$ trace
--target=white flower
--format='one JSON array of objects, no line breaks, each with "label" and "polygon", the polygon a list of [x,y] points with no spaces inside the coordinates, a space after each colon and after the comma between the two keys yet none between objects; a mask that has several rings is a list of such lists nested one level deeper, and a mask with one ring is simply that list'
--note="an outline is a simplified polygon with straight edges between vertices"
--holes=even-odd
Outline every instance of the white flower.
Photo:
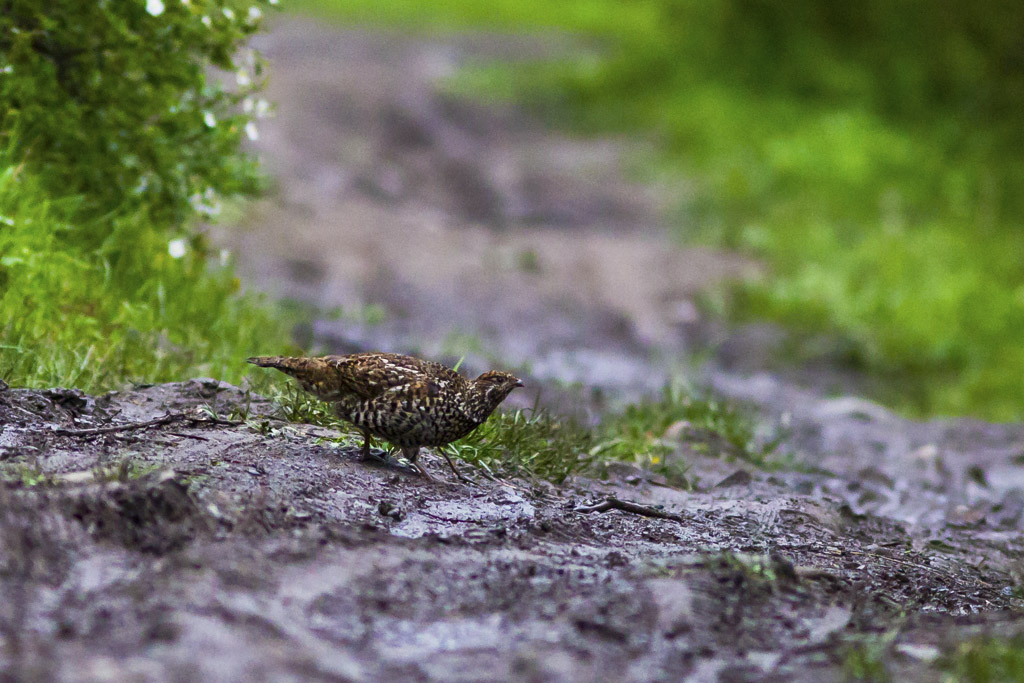
[{"label": "white flower", "polygon": [[251,97],[247,97],[243,99],[243,111],[246,113],[251,113],[254,108],[254,102]]},{"label": "white flower", "polygon": [[7,65],[2,68],[0,68],[0,74],[9,74],[13,72],[13,66],[11,65]]},{"label": "white flower", "polygon": [[234,20],[235,16],[234,11],[229,8],[224,7],[222,10],[223,15],[229,20]]},{"label": "white flower", "polygon": [[236,72],[236,82],[239,86],[244,87],[250,85],[251,79],[248,73],[243,69]]},{"label": "white flower", "polygon": [[204,15],[201,19],[202,23],[209,29],[212,25],[212,21],[210,17],[206,15]]},{"label": "white flower", "polygon": [[277,5],[279,1],[280,0],[269,0],[269,3],[272,5]]},{"label": "white flower", "polygon": [[168,252],[171,257],[175,259],[179,259],[186,255],[187,249],[187,241],[183,238],[176,238],[178,239],[171,240],[168,245]]},{"label": "white flower", "polygon": [[247,135],[250,140],[254,141],[258,140],[259,135],[257,127],[254,122],[250,121],[245,125],[245,131]]},{"label": "white flower", "polygon": [[219,252],[219,261],[221,266],[227,266],[230,262],[231,252],[227,249],[221,249]]},{"label": "white flower", "polygon": [[254,23],[258,21],[262,18],[262,13],[260,9],[255,6],[251,6],[248,11],[248,20]]},{"label": "white flower", "polygon": [[257,100],[255,107],[255,112],[257,117],[261,118],[265,117],[268,113],[270,109],[270,103],[265,99],[261,98]]},{"label": "white flower", "polygon": [[165,8],[163,0],[146,0],[146,11],[154,17],[159,16],[164,12]]},{"label": "white flower", "polygon": [[221,212],[222,208],[216,193],[213,189],[208,187],[203,193],[196,193],[190,196],[189,200],[193,208],[200,214],[210,217],[216,216]]},{"label": "white flower", "polygon": [[212,112],[205,112],[204,117],[204,122],[206,126],[212,128],[216,126],[216,118]]}]

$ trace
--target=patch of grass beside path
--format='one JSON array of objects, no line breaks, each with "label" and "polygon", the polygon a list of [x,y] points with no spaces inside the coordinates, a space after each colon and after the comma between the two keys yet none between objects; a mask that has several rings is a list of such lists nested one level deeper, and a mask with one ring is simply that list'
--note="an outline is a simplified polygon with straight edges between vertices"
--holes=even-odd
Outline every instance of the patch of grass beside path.
[{"label": "patch of grass beside path", "polygon": [[[603,476],[611,462],[632,463],[666,476],[670,480],[685,486],[686,452],[747,462],[762,467],[773,466],[774,443],[763,443],[756,436],[752,417],[730,403],[702,396],[677,385],[667,388],[662,395],[605,415],[596,426],[584,426],[572,420],[560,418],[543,409],[499,411],[469,435],[445,447],[453,456],[491,473],[535,477],[559,483],[573,475]],[[288,421],[314,424],[339,431],[344,440],[361,444],[362,438],[352,426],[336,417],[326,403],[317,400],[286,379],[270,379],[260,374],[252,377],[253,390],[270,395],[279,407],[279,417]],[[235,414],[233,418],[252,419],[250,414]],[[678,452],[685,454],[682,458],[669,457]]]},{"label": "patch of grass beside path", "polygon": [[1024,683],[1024,635],[1017,635],[1010,638],[1002,638],[987,636],[977,637],[962,643],[939,660],[939,667],[947,676],[946,680],[968,683]]},{"label": "patch of grass beside path", "polygon": [[466,0],[426,3],[415,0],[386,0],[378,3],[365,0],[287,0],[283,9],[333,21],[373,23],[416,30],[480,28],[498,30],[520,30],[526,28],[556,28],[580,32],[616,33],[624,29],[641,30],[651,28],[658,17],[657,9],[649,2],[624,3],[618,0],[567,0],[555,3],[538,0],[497,0],[485,3],[476,3]]},{"label": "patch of grass beside path", "polygon": [[[554,121],[584,131],[634,131],[655,138],[657,154],[644,165],[662,179],[682,178],[677,220],[681,237],[744,251],[767,261],[771,273],[761,281],[738,286],[717,304],[734,319],[770,318],[813,338],[823,334],[833,340],[824,351],[829,361],[873,374],[889,387],[882,399],[912,415],[969,414],[996,420],[1024,419],[1024,274],[1024,165],[1018,151],[1024,143],[1024,74],[1004,66],[1017,54],[1024,9],[1007,2],[971,8],[955,3],[871,3],[863,8],[824,2],[765,3],[759,0],[523,1],[421,3],[405,0],[291,0],[291,9],[344,20],[426,29],[534,30],[548,26],[598,38],[605,52],[554,63],[478,66],[457,77],[456,89],[514,98]],[[799,354],[822,354],[821,346],[805,345]]]},{"label": "patch of grass beside path", "polygon": [[291,319],[286,312],[252,295],[239,293],[239,284],[228,266],[210,266],[199,238],[171,240],[166,234],[146,226],[144,214],[135,213],[103,218],[114,223],[111,235],[98,250],[76,242],[84,227],[75,214],[75,199],[52,200],[32,175],[0,159],[0,378],[13,385],[32,387],[68,386],[94,392],[121,387],[130,382],[153,383],[207,375],[239,383],[246,371],[244,360],[251,353],[269,348],[289,348]]}]

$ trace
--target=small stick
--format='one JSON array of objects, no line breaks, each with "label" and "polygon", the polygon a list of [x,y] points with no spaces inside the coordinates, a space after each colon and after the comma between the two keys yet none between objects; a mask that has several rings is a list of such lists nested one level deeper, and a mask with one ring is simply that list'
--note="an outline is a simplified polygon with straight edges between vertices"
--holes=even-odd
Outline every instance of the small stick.
[{"label": "small stick", "polygon": [[835,548],[835,552],[829,552],[823,549],[816,548],[809,544],[803,544],[796,546],[776,546],[776,549],[788,550],[799,552],[806,552],[826,557],[835,557],[847,554],[864,556],[924,571],[938,576],[942,576],[965,585],[972,585],[976,583],[987,588],[993,588],[993,585],[979,578],[968,580],[955,573],[936,567],[872,552],[846,548],[842,549]]},{"label": "small stick", "polygon": [[223,425],[236,426],[241,423],[237,421],[225,420],[218,418],[203,418],[182,413],[169,413],[161,417],[146,421],[134,422],[84,429],[65,429],[61,428],[54,430],[56,434],[66,436],[75,436],[86,437],[118,432],[152,428],[182,421],[190,421],[194,423],[205,423]]},{"label": "small stick", "polygon": [[973,583],[977,583],[987,588],[993,588],[992,584],[986,582],[980,578],[976,578],[972,581],[967,580],[952,572],[935,567],[872,552],[849,549],[844,549],[842,552],[874,558],[917,569],[941,576],[945,576],[965,584],[970,585]]},{"label": "small stick", "polygon": [[183,433],[181,432],[170,432],[170,431],[165,434],[178,437],[197,440],[207,442],[210,440],[205,437],[197,435]]},{"label": "small stick", "polygon": [[464,519],[447,517],[423,511],[417,511],[417,514],[421,514],[435,520],[450,523],[460,523],[484,525],[489,523],[488,521],[484,520]]},{"label": "small stick", "polygon": [[587,506],[576,507],[574,511],[587,513],[592,512],[603,512],[614,509],[643,516],[669,520],[684,523],[684,519],[681,515],[664,511],[656,508],[618,499],[619,498],[609,496],[602,502]]}]

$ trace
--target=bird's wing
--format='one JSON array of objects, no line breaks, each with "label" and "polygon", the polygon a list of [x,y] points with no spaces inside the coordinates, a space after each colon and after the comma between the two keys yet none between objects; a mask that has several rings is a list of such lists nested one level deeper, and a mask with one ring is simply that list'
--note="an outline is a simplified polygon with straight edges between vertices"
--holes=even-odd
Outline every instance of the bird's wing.
[{"label": "bird's wing", "polygon": [[395,354],[373,353],[375,354],[355,354],[347,356],[329,356],[324,358],[336,372],[339,381],[347,391],[365,400],[371,400],[390,392],[403,392],[413,387],[417,393],[422,391],[429,393],[433,377],[437,371],[433,366],[444,369],[438,364]]}]

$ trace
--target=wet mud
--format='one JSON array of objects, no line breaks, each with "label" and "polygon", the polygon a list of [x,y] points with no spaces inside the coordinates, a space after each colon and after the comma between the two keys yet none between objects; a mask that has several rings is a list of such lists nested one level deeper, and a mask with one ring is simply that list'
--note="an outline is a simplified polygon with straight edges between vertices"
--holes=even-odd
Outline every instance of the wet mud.
[{"label": "wet mud", "polygon": [[[423,456],[439,482],[431,483],[412,473],[358,462],[357,448],[340,443],[328,429],[282,422],[269,402],[213,380],[197,380],[93,397],[74,392],[9,389],[0,394],[1,499],[2,670],[7,680],[525,680],[843,680],[844,653],[853,644],[894,632],[884,657],[909,680],[939,680],[930,660],[957,640],[978,632],[1016,632],[1023,626],[1016,583],[1021,547],[1019,524],[995,516],[935,529],[854,508],[857,479],[846,479],[844,496],[835,473],[741,469],[710,456],[688,453],[692,490],[672,488],[629,470],[600,481],[577,478],[559,487],[543,482],[489,479],[463,465],[473,482],[456,482],[437,455]],[[594,504],[611,499],[639,505],[637,512]],[[149,429],[95,430],[158,421]]]}]

